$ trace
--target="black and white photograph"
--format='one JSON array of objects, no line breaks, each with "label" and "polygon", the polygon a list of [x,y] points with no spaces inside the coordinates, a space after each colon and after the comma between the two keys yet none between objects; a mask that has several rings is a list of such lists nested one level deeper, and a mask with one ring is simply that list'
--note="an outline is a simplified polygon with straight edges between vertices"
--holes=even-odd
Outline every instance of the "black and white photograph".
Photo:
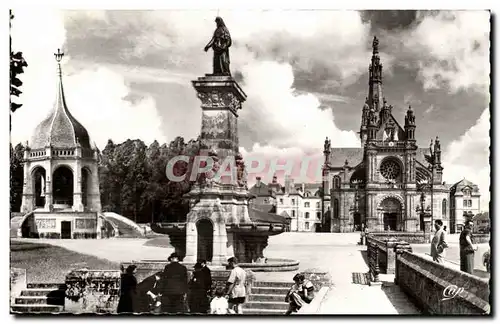
[{"label": "black and white photograph", "polygon": [[492,200],[492,82],[493,10],[378,10],[201,8],[197,9],[61,9],[12,5],[9,11],[10,59],[10,240],[10,311],[11,317],[79,314],[113,316],[270,316],[331,315],[492,316]]}]

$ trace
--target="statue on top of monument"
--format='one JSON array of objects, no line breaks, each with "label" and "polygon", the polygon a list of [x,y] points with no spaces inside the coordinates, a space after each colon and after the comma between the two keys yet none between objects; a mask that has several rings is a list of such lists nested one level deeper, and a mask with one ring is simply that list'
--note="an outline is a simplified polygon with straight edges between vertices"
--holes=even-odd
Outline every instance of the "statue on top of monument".
[{"label": "statue on top of monument", "polygon": [[231,36],[222,18],[218,16],[215,20],[217,27],[210,42],[205,46],[204,50],[208,52],[208,49],[212,48],[214,52],[213,61],[213,75],[231,75],[229,67],[230,63],[229,52],[229,48],[232,44]]}]

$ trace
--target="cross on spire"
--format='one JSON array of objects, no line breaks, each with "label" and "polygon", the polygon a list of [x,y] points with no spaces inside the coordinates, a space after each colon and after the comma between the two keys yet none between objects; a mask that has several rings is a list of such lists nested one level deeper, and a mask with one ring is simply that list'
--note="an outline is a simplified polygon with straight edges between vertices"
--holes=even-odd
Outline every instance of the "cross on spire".
[{"label": "cross on spire", "polygon": [[372,46],[373,50],[373,54],[378,54],[379,52],[378,48],[379,44],[379,41],[377,37],[375,36],[374,35]]},{"label": "cross on spire", "polygon": [[54,53],[55,58],[58,63],[60,63],[60,60],[61,62],[63,55],[64,57],[64,52],[61,52],[60,48],[58,48],[57,53]]}]

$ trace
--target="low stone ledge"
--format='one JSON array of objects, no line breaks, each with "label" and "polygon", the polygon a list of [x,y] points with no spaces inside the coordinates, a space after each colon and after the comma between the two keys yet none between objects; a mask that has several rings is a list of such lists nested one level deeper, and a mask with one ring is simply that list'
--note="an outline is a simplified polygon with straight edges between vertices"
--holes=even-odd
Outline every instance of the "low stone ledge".
[{"label": "low stone ledge", "polygon": [[411,244],[415,244],[426,243],[424,233],[422,232],[393,232],[387,231],[389,232],[371,232],[366,235],[371,236],[379,240],[383,241],[387,239],[388,240],[404,241]]},{"label": "low stone ledge", "polygon": [[64,311],[74,314],[86,314],[90,313],[95,314],[103,314],[116,313],[120,295],[120,290],[121,272],[116,270],[95,270],[81,269],[71,271],[66,277],[65,282],[66,286],[65,307]]},{"label": "low stone ledge", "polygon": [[326,298],[326,296],[330,288],[326,286],[324,286],[317,292],[311,303],[307,304],[304,306],[296,313],[295,314],[299,315],[316,314],[319,312],[321,305]]},{"label": "low stone ledge", "polygon": [[406,294],[411,297],[416,304],[426,313],[433,314],[490,314],[490,309],[489,298],[490,292],[490,288],[486,280],[452,268],[446,265],[437,263],[412,253],[404,251],[396,256],[397,268],[397,283]]},{"label": "low stone ledge", "polygon": [[26,269],[18,268],[10,268],[10,305],[16,304],[15,303],[15,298],[19,297],[22,291],[22,290],[26,289],[27,284],[26,277]]},{"label": "low stone ledge", "polygon": [[476,233],[478,234],[472,234],[472,237],[475,244],[488,243],[490,242],[490,234],[482,234]]}]

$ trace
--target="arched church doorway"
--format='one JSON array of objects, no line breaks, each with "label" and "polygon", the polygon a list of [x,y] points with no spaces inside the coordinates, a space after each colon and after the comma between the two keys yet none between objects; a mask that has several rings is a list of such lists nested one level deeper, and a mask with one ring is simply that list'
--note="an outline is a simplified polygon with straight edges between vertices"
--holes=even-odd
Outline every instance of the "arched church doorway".
[{"label": "arched church doorway", "polygon": [[202,259],[208,261],[212,261],[213,253],[213,226],[211,221],[207,219],[200,219],[196,224],[198,236],[197,251],[197,258]]},{"label": "arched church doorway", "polygon": [[63,207],[71,207],[73,204],[74,180],[72,170],[65,166],[62,166],[57,168],[53,174],[53,201],[54,205],[60,205]]},{"label": "arched church doorway", "polygon": [[389,197],[384,199],[380,205],[381,210],[382,210],[384,230],[393,230],[391,231],[401,230],[401,214],[402,210],[400,201],[393,197]]},{"label": "arched church doorway", "polygon": [[361,230],[361,214],[359,212],[355,212],[353,216],[354,230],[356,231]]},{"label": "arched church doorway", "polygon": [[36,167],[32,172],[32,181],[34,196],[34,202],[35,208],[40,208],[45,206],[46,174],[45,168],[41,167]]}]

